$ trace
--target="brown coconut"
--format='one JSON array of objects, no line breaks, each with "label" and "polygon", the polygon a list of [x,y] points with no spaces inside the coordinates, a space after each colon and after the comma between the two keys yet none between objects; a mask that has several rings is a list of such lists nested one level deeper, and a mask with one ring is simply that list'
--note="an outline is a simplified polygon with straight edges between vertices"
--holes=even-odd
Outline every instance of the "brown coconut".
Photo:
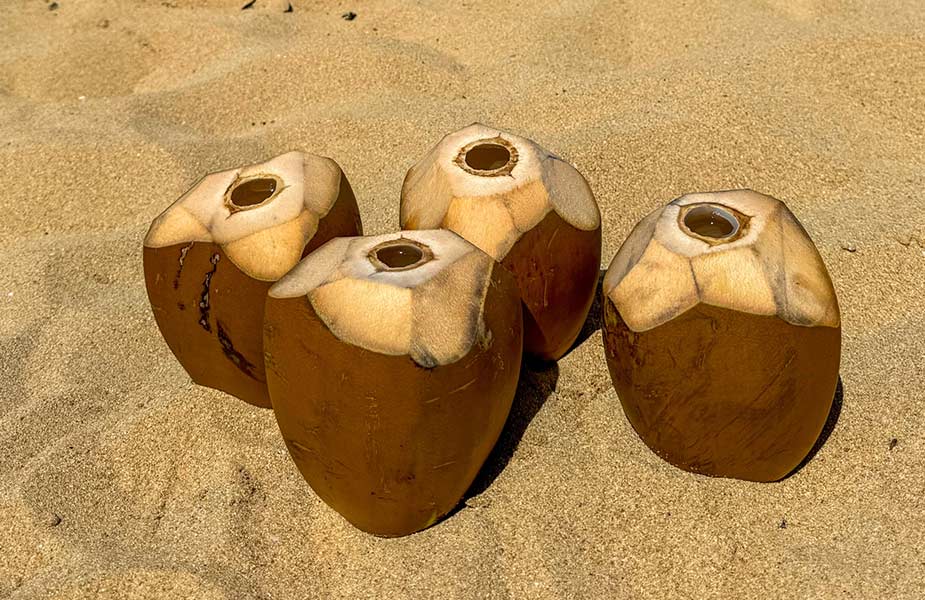
[{"label": "brown coconut", "polygon": [[335,239],[313,253],[270,289],[265,315],[265,354],[269,387],[278,424],[294,462],[319,497],[359,529],[381,536],[403,536],[430,526],[457,505],[493,447],[508,416],[518,380],[522,349],[522,310],[512,275],[480,250],[447,230]]},{"label": "brown coconut", "polygon": [[207,175],[153,221],[144,242],[144,268],[147,291],[157,323],[171,350],[196,383],[224,391],[255,405],[269,408],[262,348],[262,325],[265,296],[270,286],[299,262],[303,255],[336,236],[361,234],[361,226],[355,198],[345,175],[333,160],[301,152],[290,152],[263,163]]},{"label": "brown coconut", "polygon": [[525,351],[544,360],[557,360],[571,347],[581,330],[593,300],[599,275],[601,246],[601,222],[599,210],[587,182],[575,168],[528,139],[475,123],[446,137],[406,174],[402,190],[400,223],[403,229],[451,229],[497,260],[515,275],[525,307]]},{"label": "brown coconut", "polygon": [[781,201],[749,190],[688,194],[651,213],[636,226],[611,263],[603,284],[605,350],[611,376],[628,419],[645,443],[667,462],[696,473],[758,481],[775,481],[787,475],[807,456],[827,420],[838,379],[841,335],[839,309],[833,285],[821,258],[803,227]]}]

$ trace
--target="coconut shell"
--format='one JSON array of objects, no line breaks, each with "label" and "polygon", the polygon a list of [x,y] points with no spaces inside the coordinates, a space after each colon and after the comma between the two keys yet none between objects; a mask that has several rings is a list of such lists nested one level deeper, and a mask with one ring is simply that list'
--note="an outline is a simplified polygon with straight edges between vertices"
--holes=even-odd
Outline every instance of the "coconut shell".
[{"label": "coconut shell", "polygon": [[[333,237],[361,233],[358,209],[351,187],[340,168],[330,159],[292,151],[264,163],[208,175],[153,221],[145,239],[143,257],[146,287],[156,322],[171,350],[196,383],[227,392],[257,406],[270,407],[264,367],[262,325],[265,297],[270,286],[308,253]],[[257,188],[244,202],[266,197],[260,203],[240,205],[242,185]]]},{"label": "coconut shell", "polygon": [[686,471],[756,481],[775,481],[787,475],[807,456],[825,425],[837,386],[841,339],[840,316],[835,292],[819,253],[796,218],[779,200],[748,190],[685,195],[646,217],[635,228],[610,265],[603,285],[604,341],[609,371],[627,417],[644,442],[659,456]]},{"label": "coconut shell", "polygon": [[[265,311],[265,350],[268,382],[277,421],[293,461],[317,495],[359,529],[381,536],[404,536],[432,525],[459,503],[499,436],[509,412],[517,385],[522,351],[521,305],[514,278],[494,260],[449,231],[417,231],[364,238],[336,239],[318,250],[270,289]],[[376,249],[409,243],[424,250],[421,264],[394,270],[376,261]]]},{"label": "coconut shell", "polygon": [[515,275],[525,308],[525,350],[539,359],[554,360],[566,353],[580,333],[594,297],[600,268],[601,222],[599,210],[587,182],[576,169],[528,139],[477,124],[448,135],[407,173],[402,191],[400,220],[403,229],[445,228],[456,232],[494,258]]}]

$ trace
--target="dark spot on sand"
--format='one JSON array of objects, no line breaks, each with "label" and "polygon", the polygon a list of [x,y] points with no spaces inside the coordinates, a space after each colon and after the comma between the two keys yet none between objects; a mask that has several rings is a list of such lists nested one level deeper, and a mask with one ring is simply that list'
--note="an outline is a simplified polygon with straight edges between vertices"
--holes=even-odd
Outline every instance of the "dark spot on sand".
[{"label": "dark spot on sand", "polygon": [[54,11],[58,9],[59,8],[59,4],[56,2],[52,2],[48,5],[48,9],[51,11]]},{"label": "dark spot on sand", "polygon": [[782,519],[780,523],[779,524],[779,529],[786,529],[788,525],[786,519]]},{"label": "dark spot on sand", "polygon": [[341,16],[344,20],[348,21],[352,21],[356,19],[357,15],[356,13],[352,11],[348,11],[348,12],[342,14]]},{"label": "dark spot on sand", "polygon": [[898,439],[896,438],[892,438],[889,443],[889,450],[892,451],[898,444]]},{"label": "dark spot on sand", "polygon": [[255,5],[256,1],[257,0],[251,0],[241,7],[241,10],[245,10],[250,9]]}]

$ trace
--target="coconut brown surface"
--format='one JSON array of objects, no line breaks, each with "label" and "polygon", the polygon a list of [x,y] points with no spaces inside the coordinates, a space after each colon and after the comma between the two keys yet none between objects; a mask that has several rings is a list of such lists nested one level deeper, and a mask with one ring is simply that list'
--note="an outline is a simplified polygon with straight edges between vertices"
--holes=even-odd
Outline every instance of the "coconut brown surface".
[{"label": "coconut brown surface", "polygon": [[268,382],[277,420],[290,454],[304,477],[323,500],[361,530],[383,536],[407,535],[431,525],[457,505],[494,445],[508,415],[518,379],[523,340],[520,298],[513,277],[490,257],[450,231],[438,230],[406,232],[362,238],[338,238],[322,247],[271,288],[266,308],[265,345]]},{"label": "coconut brown surface", "polygon": [[296,264],[301,257],[335,236],[362,233],[355,197],[343,172],[332,160],[300,152],[290,152],[263,163],[207,175],[153,221],[144,242],[145,283],[155,319],[171,350],[196,383],[219,389],[258,406],[269,407],[262,353],[262,324],[264,300],[269,286]]},{"label": "coconut brown surface", "polygon": [[404,229],[447,228],[459,234],[503,264],[515,275],[525,306],[525,347],[527,352],[545,360],[557,360],[571,347],[585,322],[598,279],[601,247],[600,213],[588,183],[575,168],[528,139],[481,125],[475,124],[448,135],[407,172],[402,189],[401,224]]},{"label": "coconut brown surface", "polygon": [[610,373],[629,421],[654,452],[673,464],[692,472],[757,481],[775,481],[787,475],[807,456],[823,429],[835,395],[841,347],[840,313],[832,283],[817,250],[801,225],[782,202],[750,190],[687,194],[644,218],[634,229],[613,260],[603,283],[604,343]]},{"label": "coconut brown surface", "polygon": [[[59,0],[57,11],[38,0],[0,1],[0,265],[0,598],[30,599],[276,598],[602,599],[919,599],[923,577],[925,420],[925,280],[923,274],[925,159],[924,18],[920,1],[594,2],[326,2],[261,0],[245,11],[242,0]],[[350,178],[369,234],[395,232],[401,178],[442,136],[477,121],[522,134],[569,160],[587,179],[601,210],[604,268],[641,218],[690,191],[754,188],[780,199],[798,216],[823,258],[838,295],[843,334],[840,413],[819,451],[796,474],[772,485],[694,475],[661,460],[642,442],[624,416],[604,359],[597,304],[575,347],[552,368],[524,369],[507,428],[459,510],[417,535],[381,540],[354,528],[313,493],[289,457],[273,414],[193,383],[163,340],[148,304],[138,246],[152,220],[205,173],[257,162],[297,147],[334,158]]]}]

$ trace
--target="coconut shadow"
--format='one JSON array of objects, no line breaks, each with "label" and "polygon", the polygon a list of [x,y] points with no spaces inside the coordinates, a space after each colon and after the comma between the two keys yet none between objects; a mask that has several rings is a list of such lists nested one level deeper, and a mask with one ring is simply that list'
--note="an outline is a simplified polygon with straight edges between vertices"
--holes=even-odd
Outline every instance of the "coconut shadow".
[{"label": "coconut shadow", "polygon": [[[551,394],[555,391],[559,375],[558,363],[554,361],[549,362],[524,355],[517,389],[510,414],[496,444],[458,506],[444,518],[449,518],[467,505],[466,501],[486,491],[509,463],[527,428]],[[569,354],[602,327],[601,293],[606,270],[600,269],[599,275],[592,304],[581,331],[575,341],[562,358]]]},{"label": "coconut shadow", "polygon": [[460,503],[447,517],[451,516],[464,507],[467,500],[476,496],[487,490],[506,467],[517,448],[529,424],[555,390],[559,375],[558,363],[538,361],[525,356],[521,368],[520,378],[510,414],[494,447]]}]

